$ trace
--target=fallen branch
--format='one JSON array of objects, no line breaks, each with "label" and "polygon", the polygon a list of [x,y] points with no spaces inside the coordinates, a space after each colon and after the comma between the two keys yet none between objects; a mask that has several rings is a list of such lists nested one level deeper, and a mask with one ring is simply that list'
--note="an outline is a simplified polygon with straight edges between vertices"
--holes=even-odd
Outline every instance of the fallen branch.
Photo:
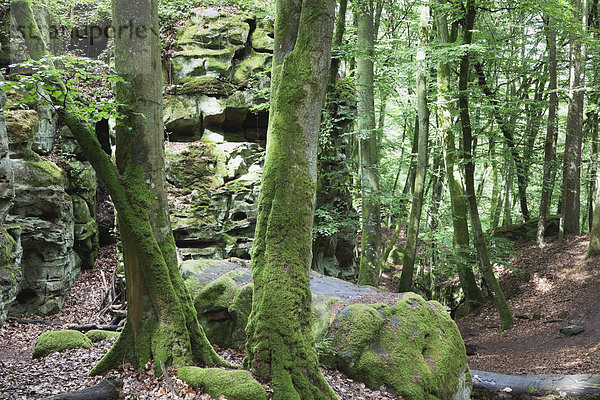
[{"label": "fallen branch", "polygon": [[121,390],[123,386],[123,381],[117,378],[111,377],[107,377],[99,383],[91,387],[75,391],[51,396],[42,400],[118,400],[120,397]]},{"label": "fallen branch", "polygon": [[574,398],[592,396],[600,396],[600,375],[583,374],[575,375],[563,375],[559,374],[543,375],[515,376],[481,371],[472,370],[473,392],[476,398],[500,398],[504,399],[519,398],[532,398],[551,395],[557,395],[563,398]]}]

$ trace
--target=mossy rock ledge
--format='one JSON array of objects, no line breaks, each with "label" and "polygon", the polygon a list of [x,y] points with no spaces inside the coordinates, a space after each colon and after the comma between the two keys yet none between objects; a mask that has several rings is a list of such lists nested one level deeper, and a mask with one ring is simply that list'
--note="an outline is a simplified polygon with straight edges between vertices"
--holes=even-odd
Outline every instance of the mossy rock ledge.
[{"label": "mossy rock ledge", "polygon": [[267,400],[267,395],[263,386],[253,378],[250,372],[242,370],[225,370],[213,368],[183,367],[177,371],[178,378],[190,385],[196,387],[203,387],[205,392],[214,397],[223,396],[229,400]]},{"label": "mossy rock ledge", "polygon": [[[413,293],[389,293],[370,287],[363,287],[312,272],[311,283],[313,314],[313,334],[317,343],[321,365],[340,369],[353,379],[363,382],[369,387],[378,389],[382,386],[406,399],[470,399],[472,384],[464,344],[457,327],[444,306],[434,301],[427,301]],[[251,308],[252,294],[251,269],[244,260],[188,260],[181,265],[182,275],[193,297],[200,321],[212,343],[235,348],[243,347],[246,338],[244,330]]]},{"label": "mossy rock ledge", "polygon": [[39,336],[36,342],[32,356],[34,359],[46,356],[54,352],[58,352],[69,349],[86,348],[90,348],[92,344],[91,340],[84,334],[78,331],[72,330],[64,330],[60,331],[51,331],[43,333]]}]

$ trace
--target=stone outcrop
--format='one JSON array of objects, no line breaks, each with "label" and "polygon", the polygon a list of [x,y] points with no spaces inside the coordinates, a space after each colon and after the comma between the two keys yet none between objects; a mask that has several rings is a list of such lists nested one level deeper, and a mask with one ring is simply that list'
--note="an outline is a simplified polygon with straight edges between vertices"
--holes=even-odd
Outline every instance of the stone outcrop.
[{"label": "stone outcrop", "polygon": [[248,258],[254,232],[268,115],[262,106],[267,100],[263,90],[269,86],[268,68],[272,55],[273,24],[244,12],[233,12],[214,8],[191,9],[188,25],[177,32],[170,61],[166,73],[172,84],[164,100],[164,118],[168,139],[166,148],[167,178],[171,200],[171,213],[175,239],[184,259],[241,257]]},{"label": "stone outcrop", "polygon": [[96,178],[89,164],[77,160],[73,154],[61,153],[55,163],[34,150],[39,131],[44,125],[37,109],[21,109],[17,107],[6,110],[7,128],[10,156],[10,168],[14,177],[14,198],[8,214],[5,219],[6,224],[20,227],[23,252],[20,264],[21,279],[18,285],[18,293],[12,307],[12,312],[29,312],[45,315],[59,311],[81,267],[92,267],[98,250],[98,244],[95,212]]},{"label": "stone outcrop", "polygon": [[[313,333],[318,346],[321,365],[337,368],[353,378],[373,388],[385,386],[387,390],[409,399],[470,399],[471,383],[464,344],[457,327],[443,306],[436,302],[428,301],[413,293],[402,294],[385,292],[371,287],[363,287],[311,272],[311,287],[313,302]],[[252,293],[251,270],[243,260],[219,261],[201,260],[184,262],[181,267],[186,286],[192,294],[199,319],[210,341],[223,346],[238,348],[245,344],[245,328],[251,309]]]},{"label": "stone outcrop", "polygon": [[[19,284],[21,280],[21,276],[20,263],[22,251],[20,241],[20,228],[17,226],[6,226],[6,218],[14,196],[14,184],[12,167],[10,162],[8,140],[6,126],[6,119],[3,110],[6,100],[6,96],[4,92],[0,90],[0,326],[4,322],[7,316],[10,306],[15,299],[19,290]],[[0,73],[0,82],[3,79]]]}]

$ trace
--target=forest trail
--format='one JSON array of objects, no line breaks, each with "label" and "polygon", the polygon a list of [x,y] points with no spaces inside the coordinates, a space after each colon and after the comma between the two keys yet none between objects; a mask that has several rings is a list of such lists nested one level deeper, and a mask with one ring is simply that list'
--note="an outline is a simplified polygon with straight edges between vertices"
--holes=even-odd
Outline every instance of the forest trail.
[{"label": "forest trail", "polygon": [[[491,302],[487,301],[481,309],[457,321],[465,343],[475,354],[468,356],[470,369],[514,375],[561,374],[595,374],[600,370],[600,295],[598,288],[600,280],[600,257],[583,262],[583,258],[588,246],[589,234],[569,236],[561,247],[556,238],[548,238],[547,246],[540,250],[534,241],[515,245],[515,255],[510,261],[512,270],[500,267],[495,268],[515,319],[514,328],[498,334],[499,319]],[[559,332],[561,328],[575,321],[585,329],[582,333],[567,337]]]}]

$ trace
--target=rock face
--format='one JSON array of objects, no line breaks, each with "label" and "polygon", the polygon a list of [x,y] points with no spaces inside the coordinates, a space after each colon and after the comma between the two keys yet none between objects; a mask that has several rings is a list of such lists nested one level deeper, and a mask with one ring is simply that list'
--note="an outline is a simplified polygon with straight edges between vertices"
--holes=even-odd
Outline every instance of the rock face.
[{"label": "rock face", "polygon": [[[6,100],[6,96],[4,92],[0,90],[0,327],[5,320],[10,306],[15,299],[19,289],[19,283],[21,279],[20,263],[22,251],[20,240],[20,228],[16,226],[9,226],[5,225],[8,212],[14,197],[14,184],[12,167],[10,162],[8,140],[6,126],[6,119],[3,110]],[[2,76],[0,73],[0,81],[2,81]]]},{"label": "rock face", "polygon": [[[311,289],[313,297],[313,332],[320,351],[320,360],[322,364],[340,369],[353,378],[373,388],[384,386],[389,390],[408,399],[469,399],[472,384],[466,358],[465,348],[458,329],[442,305],[436,302],[426,301],[413,293],[401,294],[384,292],[371,287],[360,287],[341,280],[321,275],[313,272],[311,276]],[[185,261],[181,267],[186,284],[193,296],[199,319],[210,341],[227,347],[243,347],[246,338],[244,329],[251,309],[252,288],[250,267],[242,261],[201,261]]]},{"label": "rock face", "polygon": [[6,113],[10,156],[10,167],[14,176],[14,200],[4,223],[20,227],[23,252],[20,266],[21,280],[18,286],[18,293],[11,312],[29,312],[44,315],[51,314],[59,311],[81,267],[92,267],[98,250],[97,231],[95,217],[96,178],[89,164],[77,160],[72,154],[61,153],[60,166],[34,151],[41,118],[36,110],[8,109]]},{"label": "rock face", "polygon": [[170,94],[164,98],[164,119],[169,141],[166,147],[167,175],[171,200],[171,212],[175,239],[184,259],[240,257],[248,259],[254,231],[268,115],[266,110],[258,110],[267,101],[262,91],[269,86],[268,66],[271,60],[273,27],[271,23],[244,12],[235,13],[214,8],[191,9],[187,25],[177,32],[167,75],[172,83]]}]

